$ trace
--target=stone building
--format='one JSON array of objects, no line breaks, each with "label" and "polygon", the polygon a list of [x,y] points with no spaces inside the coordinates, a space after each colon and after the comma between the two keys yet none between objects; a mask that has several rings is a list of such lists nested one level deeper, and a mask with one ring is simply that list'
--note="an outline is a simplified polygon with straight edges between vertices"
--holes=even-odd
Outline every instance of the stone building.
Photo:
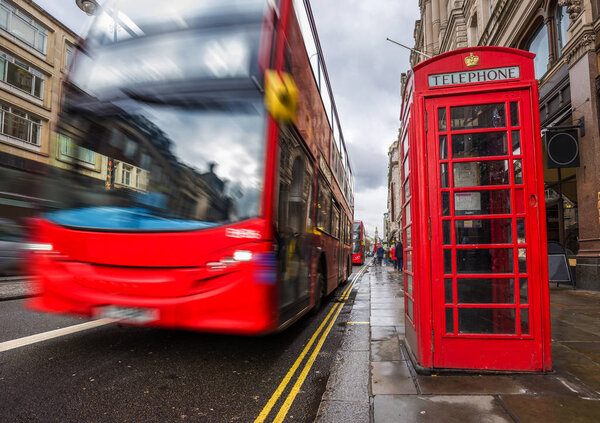
[{"label": "stone building", "polygon": [[[600,0],[419,0],[421,15],[414,28],[415,49],[431,56],[459,48],[482,45],[504,46],[531,51],[537,55],[534,62],[540,90],[540,111],[544,157],[546,153],[544,132],[546,128],[584,123],[585,135],[579,137],[580,166],[576,168],[549,169],[544,159],[544,179],[546,191],[547,224],[548,240],[558,242],[576,255],[577,287],[600,290],[600,179],[599,106],[600,97],[599,52],[600,46]],[[414,51],[411,56],[411,66],[427,59],[424,55]]]},{"label": "stone building", "polygon": [[387,232],[385,240],[390,246],[393,241],[397,241],[400,237],[401,221],[401,199],[399,195],[400,179],[399,160],[398,141],[396,140],[390,145],[388,153],[389,160],[388,167],[388,188],[387,211]]},{"label": "stone building", "polygon": [[74,47],[78,40],[77,35],[31,0],[0,0],[0,198],[0,216],[16,218],[31,215],[43,200],[36,190],[37,180],[46,173],[48,166],[57,159],[69,159],[78,154],[68,144],[60,145],[53,130],[58,117],[62,83],[74,52]]}]

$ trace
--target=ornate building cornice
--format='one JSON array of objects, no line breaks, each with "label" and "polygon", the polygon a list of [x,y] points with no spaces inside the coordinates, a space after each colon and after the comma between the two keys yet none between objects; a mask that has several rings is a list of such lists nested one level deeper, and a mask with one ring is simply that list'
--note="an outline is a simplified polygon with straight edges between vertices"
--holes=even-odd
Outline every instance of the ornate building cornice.
[{"label": "ornate building cornice", "polygon": [[595,50],[595,41],[596,37],[593,28],[587,27],[582,30],[577,36],[577,37],[568,43],[563,54],[570,69],[577,61],[587,53]]},{"label": "ornate building cornice", "polygon": [[569,15],[571,21],[576,20],[582,11],[582,0],[559,0],[558,3],[559,6],[563,6],[567,8],[567,12]]}]

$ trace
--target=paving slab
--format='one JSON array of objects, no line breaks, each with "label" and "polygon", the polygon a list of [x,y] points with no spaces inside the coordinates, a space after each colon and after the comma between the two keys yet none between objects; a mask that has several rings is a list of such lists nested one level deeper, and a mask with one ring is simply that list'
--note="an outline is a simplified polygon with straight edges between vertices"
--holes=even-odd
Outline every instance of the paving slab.
[{"label": "paving slab", "polygon": [[485,375],[447,375],[431,376],[417,375],[417,382],[421,390],[421,394],[434,395],[441,395],[448,394],[452,395],[487,394],[524,394],[529,393],[528,388],[513,377],[509,376]]},{"label": "paving slab", "polygon": [[375,317],[392,317],[399,318],[397,319],[403,318],[403,310],[393,309],[375,309],[371,311],[371,315]]},{"label": "paving slab", "polygon": [[600,394],[600,365],[584,355],[577,352],[559,343],[552,344],[553,363],[558,374],[566,371],[576,377],[591,389]]},{"label": "paving slab", "polygon": [[562,423],[566,422],[573,423],[592,423],[600,421],[600,401],[585,399],[574,397],[556,397],[512,396],[499,396],[504,405],[518,418],[519,423]]},{"label": "paving slab", "polygon": [[584,355],[595,362],[600,364],[600,342],[566,342],[562,341],[561,344],[579,353]]},{"label": "paving slab", "polygon": [[398,337],[394,337],[384,340],[377,340],[371,341],[371,361],[401,361],[405,360],[402,352],[400,347],[400,343]]},{"label": "paving slab", "polygon": [[317,423],[331,423],[350,422],[354,423],[369,422],[370,418],[370,405],[368,400],[364,402],[340,401],[322,401],[319,408],[315,421]]},{"label": "paving slab", "polygon": [[371,315],[371,319],[370,319],[372,327],[373,326],[395,326],[401,324],[403,324],[403,320],[400,319],[395,317],[380,317]]},{"label": "paving slab", "polygon": [[562,320],[552,319],[551,324],[551,334],[553,340],[559,340],[563,342],[574,341],[589,341],[600,342],[600,337],[587,330],[583,330],[571,323]]},{"label": "paving slab", "polygon": [[371,389],[374,395],[390,395],[417,394],[417,390],[411,375],[406,361],[384,361],[380,362],[371,362],[371,369],[372,373],[371,378]]},{"label": "paving slab", "polygon": [[551,287],[550,291],[551,295],[551,305],[559,304],[572,306],[573,305],[588,305],[592,302],[596,302],[600,304],[600,292],[576,290],[573,290],[569,288],[557,288]]},{"label": "paving slab", "polygon": [[371,310],[380,309],[386,309],[397,310],[404,307],[404,300],[399,300],[394,303],[389,303],[387,302],[383,303],[371,301]]},{"label": "paving slab", "polygon": [[516,383],[522,386],[526,389],[528,394],[539,396],[580,396],[585,393],[589,392],[587,388],[577,381],[572,379],[567,380],[562,376],[555,373],[547,375],[518,375],[512,376]]},{"label": "paving slab", "polygon": [[372,305],[387,305],[393,307],[397,306],[402,303],[401,299],[397,298],[379,298],[371,296],[371,301]]},{"label": "paving slab", "polygon": [[381,326],[371,327],[371,340],[384,340],[389,339],[396,336],[396,330],[395,326],[391,325],[389,326]]},{"label": "paving slab", "polygon": [[[597,336],[600,336],[600,318],[594,314],[597,313],[590,311],[582,311],[574,313],[567,322],[580,328]],[[597,307],[600,308],[600,303]]]},{"label": "paving slab", "polygon": [[376,395],[374,401],[374,423],[381,423],[511,423],[515,423],[493,396],[428,396],[406,395]]}]

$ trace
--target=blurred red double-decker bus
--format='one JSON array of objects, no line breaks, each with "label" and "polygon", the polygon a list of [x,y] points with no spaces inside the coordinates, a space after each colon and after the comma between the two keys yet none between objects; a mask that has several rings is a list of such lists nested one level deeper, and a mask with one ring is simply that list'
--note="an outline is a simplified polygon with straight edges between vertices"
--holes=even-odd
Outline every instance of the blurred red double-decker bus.
[{"label": "blurred red double-decker bus", "polygon": [[353,226],[353,239],[352,264],[364,265],[365,257],[366,252],[364,238],[364,225],[362,221],[354,221]]},{"label": "blurred red double-decker bus", "polygon": [[323,56],[308,1],[274,0],[191,1],[131,0],[107,2],[99,10],[90,34],[76,54],[66,86],[56,140],[60,157],[48,178],[47,191],[59,206],[44,213],[31,230],[39,248],[29,260],[34,277],[32,289],[41,294],[29,300],[31,309],[119,319],[124,323],[242,334],[261,334],[283,329],[311,309],[319,308],[323,298],[345,280],[351,272],[351,223],[353,219],[353,177]]}]

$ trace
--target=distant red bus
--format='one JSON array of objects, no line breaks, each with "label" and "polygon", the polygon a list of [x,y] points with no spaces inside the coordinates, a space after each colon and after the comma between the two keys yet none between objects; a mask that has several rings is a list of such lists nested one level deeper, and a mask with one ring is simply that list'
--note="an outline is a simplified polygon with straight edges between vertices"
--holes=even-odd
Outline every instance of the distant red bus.
[{"label": "distant red bus", "polygon": [[364,231],[364,225],[362,221],[354,221],[353,226],[353,240],[352,263],[354,264],[363,265],[365,260],[366,250],[365,252]]},{"label": "distant red bus", "polygon": [[[33,235],[40,248],[32,255],[33,289],[41,294],[29,300],[29,306],[35,310],[121,319],[123,323],[241,334],[258,334],[282,330],[320,302],[351,274],[351,223],[353,219],[353,185],[352,172],[309,3],[296,0],[207,0],[200,2],[154,2],[146,8],[147,0],[106,1],[83,47],[76,54],[66,89],[57,137],[61,159],[48,177],[48,191],[59,206],[47,212],[34,223]],[[266,74],[290,75],[298,88],[297,111],[290,122],[265,111]]]}]

